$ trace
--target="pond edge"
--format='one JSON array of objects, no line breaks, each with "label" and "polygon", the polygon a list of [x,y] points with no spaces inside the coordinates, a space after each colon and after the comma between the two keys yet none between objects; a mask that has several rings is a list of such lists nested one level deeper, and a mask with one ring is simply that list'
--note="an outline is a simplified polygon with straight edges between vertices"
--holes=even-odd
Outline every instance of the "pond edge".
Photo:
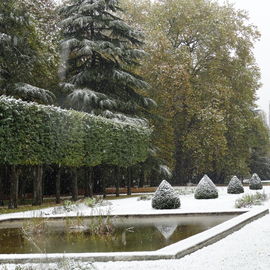
[{"label": "pond edge", "polygon": [[[108,252],[86,253],[74,253],[28,254],[0,254],[0,263],[49,263],[58,262],[64,259],[69,259],[77,261],[97,262],[120,261],[152,260],[167,259],[177,259],[194,252],[201,248],[205,247],[218,241],[255,220],[260,218],[269,213],[269,209],[265,207],[261,207],[251,210],[202,232],[168,246],[155,251],[124,252]],[[229,212],[206,212],[201,214],[209,215],[216,214],[224,214]],[[239,213],[239,211],[235,211],[234,213]],[[193,215],[197,213],[189,213]]]}]

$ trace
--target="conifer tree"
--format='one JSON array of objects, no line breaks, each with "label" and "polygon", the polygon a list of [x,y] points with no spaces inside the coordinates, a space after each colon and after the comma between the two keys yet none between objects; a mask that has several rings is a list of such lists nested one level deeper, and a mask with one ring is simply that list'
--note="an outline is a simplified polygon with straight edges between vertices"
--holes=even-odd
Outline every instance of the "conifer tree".
[{"label": "conifer tree", "polygon": [[28,101],[35,101],[48,104],[53,102],[54,96],[50,91],[43,89],[43,85],[42,81],[47,81],[45,79],[49,69],[47,65],[48,61],[47,62],[44,56],[44,51],[40,42],[35,26],[25,8],[22,1],[8,0],[4,0],[0,2],[0,94],[10,95]]},{"label": "conifer tree", "polygon": [[153,100],[147,98],[142,94],[150,86],[134,71],[139,64],[139,59],[145,56],[145,52],[139,47],[143,45],[142,38],[142,33],[134,29],[127,24],[119,17],[122,11],[119,7],[117,0],[68,0],[63,6],[60,13],[62,17],[61,25],[62,29],[63,39],[61,43],[63,65],[61,73],[64,88],[69,90],[68,100],[70,105],[75,109],[110,117],[129,115],[138,115],[147,108],[154,104]]}]

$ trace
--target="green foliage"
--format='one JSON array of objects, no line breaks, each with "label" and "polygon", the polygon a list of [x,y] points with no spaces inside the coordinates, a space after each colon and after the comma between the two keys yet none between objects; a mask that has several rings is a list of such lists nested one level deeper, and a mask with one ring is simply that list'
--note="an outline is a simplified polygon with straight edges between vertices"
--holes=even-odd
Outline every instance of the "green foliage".
[{"label": "green foliage", "polygon": [[154,102],[139,92],[146,89],[150,86],[135,71],[140,59],[145,56],[145,52],[139,47],[143,45],[142,38],[142,33],[131,27],[120,18],[122,12],[118,5],[118,0],[89,0],[85,1],[69,0],[64,3],[60,10],[62,34],[63,38],[61,42],[62,65],[61,76],[64,83],[63,87],[69,91],[68,100],[69,106],[77,110],[100,114],[107,110],[114,113],[119,112],[133,115],[154,104]]},{"label": "green foliage", "polygon": [[54,94],[51,92],[45,89],[40,88],[24,83],[15,83],[14,85],[6,89],[5,93],[10,96],[12,96],[16,98],[19,98],[26,101],[31,101],[43,104],[51,104],[54,102],[55,98]]},{"label": "green foliage", "polygon": [[257,172],[263,180],[264,179],[270,179],[270,142],[269,129],[266,124],[264,120],[260,111],[255,111],[255,116],[252,127],[250,130],[250,134],[252,139],[253,146],[252,144],[250,163],[249,165],[251,173],[252,172]]},{"label": "green foliage", "polygon": [[[1,1],[0,4],[0,74],[0,94],[8,94],[13,95],[14,84],[19,83],[25,83],[47,89],[57,81],[57,60],[55,56],[55,52],[50,51],[53,45],[43,41],[44,34],[38,26],[35,15],[29,13],[34,10],[29,9],[28,3],[31,1],[27,0],[11,0],[9,1]],[[20,91],[16,91],[15,96],[28,100],[26,96],[26,91],[22,91],[22,96]],[[39,8],[37,2],[39,0],[33,0],[31,6],[36,5],[35,8]],[[31,94],[29,101],[33,100]]]},{"label": "green foliage", "polygon": [[235,207],[238,208],[244,208],[251,207],[254,205],[261,205],[264,200],[265,202],[268,198],[267,194],[258,192],[254,193],[256,194],[246,194],[244,195],[240,198],[235,201]]},{"label": "green foliage", "polygon": [[35,165],[42,164],[59,164],[67,166],[94,166],[102,163],[112,165],[116,165],[126,167],[137,163],[144,160],[147,155],[151,130],[145,126],[137,126],[119,121],[116,121],[75,111],[63,110],[59,108],[50,106],[38,105],[34,103],[29,103],[2,96],[0,100],[0,163],[5,164]]},{"label": "green foliage", "polygon": [[218,191],[215,185],[210,178],[206,175],[205,174],[198,184],[195,190],[195,191],[194,195],[195,199],[213,199],[218,198]]},{"label": "green foliage", "polygon": [[122,5],[128,10],[127,18],[136,25],[141,27],[146,34],[146,45],[145,50],[150,54],[150,60],[145,61],[141,68],[141,72],[152,86],[149,97],[154,97],[159,105],[155,112],[160,114],[166,120],[154,122],[154,144],[160,148],[159,156],[163,157],[174,169],[174,183],[183,184],[196,179],[205,172],[222,183],[227,176],[235,174],[246,175],[250,170],[250,150],[260,148],[267,145],[266,141],[259,138],[266,132],[264,128],[256,129],[256,125],[260,126],[261,122],[255,114],[255,92],[260,87],[259,79],[260,75],[252,51],[254,42],[258,39],[260,35],[255,26],[249,23],[246,12],[237,10],[229,3],[221,4],[217,1],[203,0],[169,0],[157,1],[141,0],[136,2],[125,0]]},{"label": "green foliage", "polygon": [[233,176],[228,185],[227,189],[227,193],[232,194],[239,194],[244,192],[244,190],[243,186],[241,182],[237,177],[238,176]]},{"label": "green foliage", "polygon": [[259,176],[255,173],[254,173],[250,179],[249,182],[249,188],[252,190],[256,190],[261,189],[263,188],[261,180]]},{"label": "green foliage", "polygon": [[181,204],[180,199],[178,195],[175,191],[173,187],[165,180],[163,180],[155,192],[153,197],[152,198],[152,207],[155,209],[175,209],[179,208]]}]

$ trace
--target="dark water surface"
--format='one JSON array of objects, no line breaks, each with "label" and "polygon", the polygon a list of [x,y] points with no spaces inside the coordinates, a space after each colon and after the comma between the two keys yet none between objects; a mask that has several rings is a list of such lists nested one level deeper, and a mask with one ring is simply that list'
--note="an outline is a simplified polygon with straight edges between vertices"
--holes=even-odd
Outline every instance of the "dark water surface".
[{"label": "dark water surface", "polygon": [[151,251],[159,249],[203,231],[223,222],[235,216],[236,215],[220,215],[214,216],[208,216],[184,217],[186,216],[156,218],[150,217],[143,219],[135,219],[119,221],[114,224],[114,232],[110,235],[92,235],[89,231],[75,232],[70,230],[65,226],[55,228],[52,226],[43,227],[39,232],[25,234],[22,229],[26,227],[14,228],[0,228],[0,253],[4,254],[17,253],[61,253],[105,252],[128,251]]}]

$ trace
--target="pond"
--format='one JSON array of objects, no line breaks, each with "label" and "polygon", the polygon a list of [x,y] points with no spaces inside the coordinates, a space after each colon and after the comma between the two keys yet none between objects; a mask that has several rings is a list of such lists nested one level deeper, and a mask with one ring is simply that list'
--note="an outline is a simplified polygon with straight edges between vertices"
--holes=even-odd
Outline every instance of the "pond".
[{"label": "pond", "polygon": [[67,219],[59,221],[51,221],[48,219],[37,219],[23,223],[0,224],[0,253],[5,254],[38,253],[72,253],[99,252],[154,251],[206,230],[227,220],[236,216],[236,214],[208,215],[188,216],[178,215],[139,217],[102,219],[98,218],[81,218]]}]

